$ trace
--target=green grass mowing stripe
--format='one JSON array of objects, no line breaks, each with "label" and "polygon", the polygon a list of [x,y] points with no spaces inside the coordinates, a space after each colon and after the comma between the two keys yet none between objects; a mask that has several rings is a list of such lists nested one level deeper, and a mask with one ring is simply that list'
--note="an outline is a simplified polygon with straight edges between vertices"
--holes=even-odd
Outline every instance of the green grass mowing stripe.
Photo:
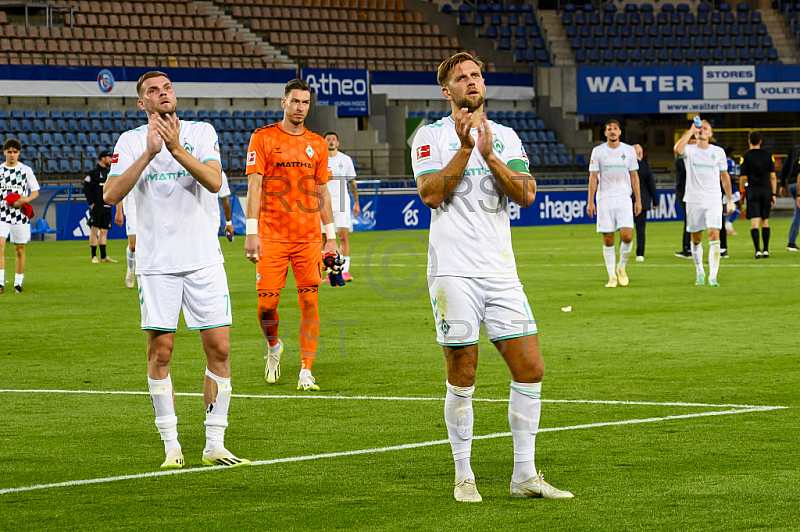
[{"label": "green grass mowing stripe", "polygon": [[[560,399],[542,399],[544,403],[600,404],[611,405],[667,406],[732,408],[789,408],[784,406],[776,405],[719,404],[703,403],[626,401],[610,400]],[[313,399],[346,400],[411,401],[443,401],[445,397],[414,397],[392,396],[350,396],[307,394],[303,395],[249,394],[231,394],[235,398],[270,399]],[[0,393],[49,393],[82,394],[133,395],[150,395],[145,391],[126,391],[33,389],[0,389]],[[508,402],[508,399],[478,398],[473,398],[472,402]],[[203,393],[175,392],[175,396],[198,397],[203,397]]]},{"label": "green grass mowing stripe", "polygon": [[[218,470],[231,468],[224,466],[208,466],[208,467],[150,472],[142,474],[79,480],[14,488],[0,489],[0,495],[11,493],[90,484],[94,484],[163,476]],[[767,411],[788,408],[777,406],[775,407],[760,407],[713,412],[707,412],[660,417],[628,420],[539,429],[538,433],[552,432],[646,423],[713,416],[728,415]],[[285,458],[252,462],[251,466],[257,466],[299,462],[332,458],[391,452],[432,446],[437,445],[449,444],[449,440],[445,439],[383,447]],[[505,432],[479,436],[474,436],[474,440],[492,439],[512,436],[511,432]]]}]

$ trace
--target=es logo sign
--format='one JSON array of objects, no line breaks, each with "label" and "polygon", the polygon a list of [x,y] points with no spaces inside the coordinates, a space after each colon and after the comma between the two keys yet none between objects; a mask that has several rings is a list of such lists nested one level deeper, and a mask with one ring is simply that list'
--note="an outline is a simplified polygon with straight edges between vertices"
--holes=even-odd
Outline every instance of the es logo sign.
[{"label": "es logo sign", "polygon": [[417,226],[419,222],[418,215],[420,209],[412,209],[416,199],[409,202],[402,210],[404,217],[404,225],[407,227],[413,226]]}]

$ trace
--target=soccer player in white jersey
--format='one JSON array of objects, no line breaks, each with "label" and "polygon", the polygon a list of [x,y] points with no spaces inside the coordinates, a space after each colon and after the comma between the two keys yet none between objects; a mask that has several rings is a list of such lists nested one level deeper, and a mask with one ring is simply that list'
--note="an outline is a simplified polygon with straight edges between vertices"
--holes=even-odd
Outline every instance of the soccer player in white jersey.
[{"label": "soccer player in white jersey", "polygon": [[[351,158],[338,150],[339,144],[338,134],[332,130],[323,135],[328,147],[328,165],[332,176],[327,185],[330,194],[335,226],[341,246],[341,252],[345,261],[343,268],[343,278],[346,282],[350,282],[354,279],[349,272],[350,262],[350,253],[349,232],[351,224],[351,211],[354,218],[360,214],[360,209],[354,164]],[[322,227],[323,246],[327,239]],[[351,209],[350,193],[353,195],[353,204]]]},{"label": "soccer player in white jersey", "polygon": [[[714,287],[719,286],[717,279],[720,262],[720,231],[722,227],[722,207],[719,197],[719,184],[721,180],[727,200],[726,209],[729,214],[734,208],[731,192],[731,186],[727,163],[727,156],[722,148],[708,143],[714,133],[709,122],[703,119],[702,127],[698,128],[693,124],[674,146],[674,151],[679,157],[684,159],[686,171],[686,187],[684,199],[686,206],[686,231],[691,234],[691,250],[696,269],[696,285],[705,285],[705,273],[703,262],[702,231],[708,230],[709,252],[709,270],[708,285]],[[687,143],[691,137],[696,137],[697,142],[694,146]]]},{"label": "soccer player in white jersey", "polygon": [[[592,217],[597,214],[597,232],[603,234],[603,254],[609,280],[605,287],[628,286],[629,280],[625,269],[632,248],[634,217],[641,213],[641,204],[637,157],[633,147],[620,141],[622,131],[618,121],[610,120],[605,124],[604,133],[607,141],[593,149],[589,168],[590,174],[587,207],[587,216]],[[615,234],[618,229],[621,236],[619,262],[615,265]],[[630,199],[632,193],[636,197],[633,206]],[[598,202],[595,206],[595,191]]]},{"label": "soccer player in white jersey", "polygon": [[222,254],[210,214],[216,206],[215,194],[221,186],[221,168],[217,133],[210,124],[178,120],[175,113],[177,101],[170,79],[162,72],[152,71],[143,75],[137,83],[138,107],[148,113],[148,124],[122,134],[115,147],[110,174],[104,192],[104,200],[114,206],[129,193],[133,193],[137,211],[137,247],[136,265],[143,329],[147,332],[148,383],[158,429],[165,446],[166,456],[161,468],[181,468],[184,462],[178,435],[172,384],[169,372],[175,334],[181,309],[189,329],[199,330],[207,360],[204,385],[206,444],[202,457],[203,465],[248,466],[249,461],[235,457],[223,446],[231,394],[229,355],[230,301]]},{"label": "soccer player in white jersey", "polygon": [[114,222],[120,227],[125,226],[128,242],[128,246],[126,249],[126,261],[127,265],[125,283],[128,288],[133,288],[135,284],[135,260],[136,238],[136,206],[133,194],[128,193],[117,205]]},{"label": "soccer player in white jersey", "polygon": [[444,415],[455,464],[455,500],[467,502],[481,502],[470,463],[473,423],[472,401],[478,357],[477,345],[481,322],[509,368],[512,376],[508,416],[513,437],[514,465],[510,488],[511,497],[571,498],[572,494],[549,485],[536,470],[534,459],[535,439],[539,423],[541,404],[540,394],[544,366],[538,343],[536,324],[517,274],[510,234],[510,200],[528,208],[535,199],[536,183],[529,173],[526,154],[516,133],[512,129],[487,120],[483,110],[486,89],[481,71],[482,61],[463,51],[444,61],[438,68],[438,80],[445,98],[451,102],[452,114],[419,130],[413,140],[412,163],[419,193],[424,203],[432,209],[429,239],[428,281],[438,340],[444,351],[447,377]]},{"label": "soccer player in white jersey", "polygon": [[4,253],[7,238],[14,244],[15,256],[15,266],[14,289],[15,293],[22,293],[22,288],[26,261],[25,246],[30,240],[31,236],[30,221],[30,207],[29,203],[38,197],[40,188],[31,168],[23,163],[19,162],[21,143],[15,137],[4,140],[3,148],[5,161],[0,167],[0,294],[5,292],[5,262]]}]

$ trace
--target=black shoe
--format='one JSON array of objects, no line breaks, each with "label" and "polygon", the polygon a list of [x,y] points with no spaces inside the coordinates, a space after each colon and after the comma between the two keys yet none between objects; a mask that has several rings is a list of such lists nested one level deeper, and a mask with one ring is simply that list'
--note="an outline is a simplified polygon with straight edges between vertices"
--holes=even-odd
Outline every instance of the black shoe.
[{"label": "black shoe", "polygon": [[769,258],[770,254],[770,251],[768,250],[763,250],[761,258],[764,259]]},{"label": "black shoe", "polygon": [[674,255],[679,258],[692,259],[693,257],[691,252],[689,251],[682,251],[678,252],[675,252]]},{"label": "black shoe", "polygon": [[14,288],[14,292],[17,293],[21,293],[23,290],[21,285],[15,285]]},{"label": "black shoe", "polygon": [[726,249],[725,251],[721,252],[720,255],[721,258],[730,258],[729,254],[728,253]]},{"label": "black shoe", "polygon": [[761,251],[756,251],[755,254],[755,259],[759,259],[763,258],[763,255]]},{"label": "black shoe", "polygon": [[786,250],[789,251],[800,251],[800,250],[795,243],[791,243],[787,245]]},{"label": "black shoe", "polygon": [[3,294],[5,291],[4,285],[0,284],[0,294]]}]

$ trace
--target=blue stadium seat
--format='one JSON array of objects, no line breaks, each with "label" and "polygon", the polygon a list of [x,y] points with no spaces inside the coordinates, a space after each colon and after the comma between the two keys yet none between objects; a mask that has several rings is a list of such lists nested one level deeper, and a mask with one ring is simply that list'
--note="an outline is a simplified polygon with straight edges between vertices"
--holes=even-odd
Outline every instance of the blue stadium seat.
[{"label": "blue stadium seat", "polygon": [[518,50],[524,50],[528,48],[528,43],[526,38],[517,38],[515,42],[515,49]]},{"label": "blue stadium seat", "polygon": [[583,40],[583,48],[588,50],[592,50],[596,48],[597,44],[596,40],[592,37],[588,37],[584,39]]},{"label": "blue stadium seat", "polygon": [[59,146],[63,146],[67,144],[63,133],[57,132],[53,134],[53,141],[55,145]]},{"label": "blue stadium seat", "polygon": [[[45,131],[49,129],[45,128],[44,121],[41,119],[34,119],[30,121],[32,125],[29,129],[29,131]],[[51,128],[48,130],[53,131],[54,128]]]},{"label": "blue stadium seat", "polygon": [[600,52],[597,50],[592,49],[594,50],[589,50],[589,62],[592,63],[598,63],[601,61]]},{"label": "blue stadium seat", "polygon": [[582,26],[580,27],[579,28],[579,33],[580,37],[584,38],[589,37],[592,35],[591,28],[588,26]]},{"label": "blue stadium seat", "polygon": [[670,60],[675,63],[680,63],[684,62],[684,55],[683,50],[682,50],[678,48],[672,48],[670,54]]},{"label": "blue stadium seat", "polygon": [[725,12],[727,13],[723,13],[722,19],[723,23],[728,25],[732,25],[736,24],[736,18],[734,14],[730,12]]},{"label": "blue stadium seat", "polygon": [[599,14],[595,13],[591,13],[588,18],[588,24],[592,26],[596,26],[601,24],[601,18]]},{"label": "blue stadium seat", "polygon": [[652,40],[652,46],[657,50],[663,49],[665,46],[665,42],[664,38],[660,37],[657,37]]},{"label": "blue stadium seat", "polygon": [[45,173],[58,173],[59,171],[59,166],[58,162],[54,159],[46,159],[45,164]]},{"label": "blue stadium seat", "polygon": [[700,35],[700,26],[699,26],[695,24],[687,26],[688,30],[687,31],[689,36],[692,37],[696,37]]},{"label": "blue stadium seat", "polygon": [[101,144],[108,145],[113,144],[109,133],[107,132],[101,132],[99,136],[100,142]]},{"label": "blue stadium seat", "polygon": [[738,58],[742,61],[743,61],[747,62],[752,60],[752,54],[749,48],[743,48],[738,50]]},{"label": "blue stadium seat", "polygon": [[109,110],[100,110],[99,113],[100,118],[111,118],[112,116],[111,111]]},{"label": "blue stadium seat", "polygon": [[25,115],[22,110],[14,109],[11,112],[11,117],[13,118],[20,119],[25,118]]},{"label": "blue stadium seat", "polygon": [[655,51],[652,49],[645,49],[643,52],[643,57],[645,62],[650,63],[654,63],[656,60]]},{"label": "blue stadium seat", "polygon": [[775,48],[771,48],[767,50],[766,54],[767,60],[772,61],[777,61],[779,58],[777,51]]},{"label": "blue stadium seat", "polygon": [[705,39],[707,49],[708,48],[713,49],[718,48],[720,47],[719,40],[717,37],[712,36]]},{"label": "blue stadium seat", "polygon": [[[725,59],[723,50],[722,50],[718,48],[713,50],[711,55],[711,59],[715,62],[720,62],[724,60]],[[702,62],[702,57],[701,60]]]},{"label": "blue stadium seat", "polygon": [[566,29],[566,34],[569,39],[574,38],[578,36],[579,32],[578,27],[576,26],[567,26]]},{"label": "blue stadium seat", "polygon": [[125,113],[125,117],[128,118],[136,118],[139,116],[138,115],[137,111],[133,110],[127,110]]},{"label": "blue stadium seat", "polygon": [[766,25],[762,23],[756,25],[756,34],[760,36],[767,36],[768,32],[767,31]]},{"label": "blue stadium seat", "polygon": [[689,26],[687,25],[692,25],[696,24],[696,18],[694,14],[692,13],[687,13],[683,14],[683,24]]},{"label": "blue stadium seat", "polygon": [[761,24],[762,22],[762,17],[760,13],[756,11],[752,11],[750,19],[750,22],[754,24]]},{"label": "blue stadium seat", "polygon": [[663,13],[658,13],[656,16],[656,24],[659,26],[665,26],[669,24],[670,23],[669,18],[667,14],[662,12]]},{"label": "blue stadium seat", "polygon": [[773,46],[773,42],[772,37],[767,35],[768,36],[765,36],[761,37],[761,47],[766,48],[772,48]]},{"label": "blue stadium seat", "polygon": [[687,35],[687,27],[684,25],[678,25],[680,26],[675,26],[674,33],[675,37],[683,37]]},{"label": "blue stadium seat", "polygon": [[659,63],[663,65],[669,62],[670,61],[669,56],[670,58],[669,51],[665,49],[662,49],[657,51],[656,57]]},{"label": "blue stadium seat", "polygon": [[570,46],[572,50],[580,50],[582,47],[582,42],[580,38],[579,37],[575,37],[571,39],[570,40]]},{"label": "blue stadium seat", "polygon": [[708,63],[711,59],[711,55],[709,50],[704,48],[699,50],[698,51],[698,60],[703,63]]},{"label": "blue stadium seat", "polygon": [[506,37],[501,37],[498,41],[497,49],[500,50],[509,50],[511,49],[511,45],[510,38]]},{"label": "blue stadium seat", "polygon": [[709,21],[710,19],[710,24],[714,26],[718,26],[722,25],[722,17],[721,13],[717,12],[712,12],[711,11]]},{"label": "blue stadium seat", "polygon": [[685,50],[687,49],[691,49],[692,47],[692,42],[690,37],[682,37],[679,42],[680,43],[680,47]]},{"label": "blue stadium seat", "polygon": [[574,13],[564,12],[562,16],[562,25],[567,26],[576,25]]},{"label": "blue stadium seat", "polygon": [[[642,51],[639,49],[634,49],[630,51],[629,59],[635,64],[637,63],[641,63],[644,61]],[[637,66],[639,65],[635,65],[633,66]]]},{"label": "blue stadium seat", "polygon": [[676,11],[675,6],[670,3],[666,3],[661,6],[661,11],[664,13],[672,13]]},{"label": "blue stadium seat", "polygon": [[685,61],[688,62],[693,63],[697,61],[698,61],[698,59],[697,50],[693,49],[689,49],[685,51]]},{"label": "blue stadium seat", "polygon": [[598,38],[606,36],[606,28],[602,26],[593,26],[592,32],[592,36]]},{"label": "blue stadium seat", "polygon": [[615,50],[621,49],[624,48],[624,44],[622,38],[620,37],[616,37],[612,39],[611,40],[611,48]]},{"label": "blue stadium seat", "polygon": [[[614,25],[614,15],[611,13],[604,13],[602,17],[602,24],[608,26]],[[613,4],[606,4],[607,6]]]},{"label": "blue stadium seat", "polygon": [[760,48],[755,48],[753,51],[753,59],[756,61],[762,61],[766,60],[766,55],[764,49]]},{"label": "blue stadium seat", "polygon": [[587,63],[588,60],[587,51],[583,49],[580,49],[575,52],[575,57],[576,61],[580,64]]},{"label": "blue stadium seat", "polygon": [[100,139],[98,133],[97,133],[93,131],[88,133],[88,136],[89,144],[93,145],[97,146],[96,145],[100,144]]},{"label": "blue stadium seat", "polygon": [[665,47],[668,49],[674,49],[678,47],[679,46],[678,41],[676,37],[669,37],[665,39]]},{"label": "blue stadium seat", "polygon": [[734,24],[729,27],[729,31],[728,33],[731,37],[735,37],[740,35],[741,33],[740,28],[738,25]]},{"label": "blue stadium seat", "polygon": [[[22,145],[30,145],[31,143],[29,138],[29,134],[24,133],[20,132],[17,136],[18,139]],[[35,133],[31,133],[30,135],[34,134]]]},{"label": "blue stadium seat", "polygon": [[619,34],[618,30],[616,26],[610,26],[606,28],[606,36],[611,37],[615,37],[619,35]]},{"label": "blue stadium seat", "polygon": [[104,122],[100,119],[95,118],[90,120],[91,131],[95,132],[99,132],[104,130],[103,123]]},{"label": "blue stadium seat", "polygon": [[99,111],[95,110],[89,110],[86,115],[89,118],[100,118],[100,114]]},{"label": "blue stadium seat", "polygon": [[633,32],[631,27],[626,25],[627,26],[623,26],[619,27],[619,34],[620,36],[625,38],[630,37],[632,36]]},{"label": "blue stadium seat", "polygon": [[625,63],[629,61],[629,58],[627,50],[623,49],[617,49],[615,56],[615,60],[620,63]]},{"label": "blue stadium seat", "polygon": [[724,49],[729,49],[733,47],[733,40],[730,36],[725,36],[720,39],[720,47]]},{"label": "blue stadium seat", "polygon": [[610,48],[610,44],[609,39],[605,37],[602,37],[597,39],[597,47],[601,50],[606,50]]},{"label": "blue stadium seat", "polygon": [[631,50],[638,49],[637,42],[636,38],[630,37],[626,39],[625,39],[624,43],[626,49]]},{"label": "blue stadium seat", "polygon": [[46,146],[53,146],[54,142],[53,137],[51,133],[46,132],[41,134],[41,145]]},{"label": "blue stadium seat", "polygon": [[665,37],[665,38],[674,36],[674,31],[672,27],[667,25],[659,27],[659,33],[661,37]]},{"label": "blue stadium seat", "polygon": [[638,47],[643,50],[649,49],[653,47],[651,39],[648,37],[642,37],[638,39]]}]

